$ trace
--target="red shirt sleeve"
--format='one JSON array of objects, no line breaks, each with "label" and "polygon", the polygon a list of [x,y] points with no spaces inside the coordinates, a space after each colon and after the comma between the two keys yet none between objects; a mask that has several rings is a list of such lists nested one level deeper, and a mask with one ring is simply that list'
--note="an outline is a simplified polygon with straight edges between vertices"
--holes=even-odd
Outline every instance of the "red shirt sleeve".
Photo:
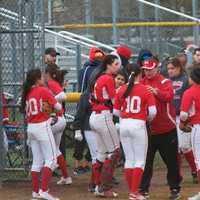
[{"label": "red shirt sleeve", "polygon": [[123,106],[124,98],[122,98],[122,94],[123,88],[120,88],[118,92],[116,94],[114,100],[114,109],[119,110],[121,110],[122,104]]},{"label": "red shirt sleeve", "polygon": [[165,79],[161,81],[161,88],[159,88],[157,92],[159,93],[156,95],[156,99],[157,98],[162,101],[167,102],[172,101],[174,96],[173,88],[170,81],[171,80]]},{"label": "red shirt sleeve", "polygon": [[190,91],[188,90],[186,90],[183,95],[181,102],[180,112],[181,111],[188,113],[192,104],[192,95],[190,95]]},{"label": "red shirt sleeve", "polygon": [[51,81],[48,81],[48,88],[52,91],[55,96],[62,92],[63,92],[63,88],[61,87],[59,83],[53,80],[49,80]]},{"label": "red shirt sleeve", "polygon": [[155,106],[156,105],[155,100],[155,98],[153,94],[147,90],[145,95],[147,102],[148,107],[151,106]]},{"label": "red shirt sleeve", "polygon": [[54,97],[48,90],[47,88],[44,88],[42,93],[42,97],[43,101],[45,101],[49,103],[50,105],[54,105],[58,102],[57,101]]},{"label": "red shirt sleeve", "polygon": [[114,79],[110,76],[107,80],[106,83],[106,89],[108,93],[109,98],[112,99],[115,97],[116,92]]}]

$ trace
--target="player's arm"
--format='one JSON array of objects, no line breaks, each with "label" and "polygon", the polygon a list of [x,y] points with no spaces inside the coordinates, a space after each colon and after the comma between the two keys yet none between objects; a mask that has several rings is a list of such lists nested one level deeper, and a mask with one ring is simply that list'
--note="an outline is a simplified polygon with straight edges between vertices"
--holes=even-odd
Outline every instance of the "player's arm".
[{"label": "player's arm", "polygon": [[62,108],[62,106],[55,98],[48,90],[48,89],[45,88],[43,94],[42,92],[43,97],[43,101],[46,102],[51,106],[54,106],[52,107],[58,111],[60,111]]},{"label": "player's arm", "polygon": [[114,98],[116,94],[115,83],[112,79],[108,79],[108,81],[106,81],[106,87],[108,94],[109,98],[112,102],[113,105],[114,103]]},{"label": "player's arm", "polygon": [[120,91],[122,90],[119,90],[116,94],[114,100],[113,110],[113,114],[119,117],[120,116],[120,112],[122,104],[123,99],[122,98],[120,94],[121,92]]},{"label": "player's arm", "polygon": [[147,98],[148,112],[148,121],[152,121],[155,117],[157,113],[156,105],[154,96],[153,95],[153,94],[147,91],[146,95],[144,96]]},{"label": "player's arm", "polygon": [[180,113],[180,120],[184,122],[188,120],[189,116],[189,112],[190,108],[192,105],[192,97],[188,90],[186,90],[183,95],[181,102]]},{"label": "player's arm", "polygon": [[162,87],[160,88],[153,88],[149,87],[152,89],[148,89],[154,94],[155,97],[164,102],[169,102],[173,100],[174,94],[172,86],[170,80],[166,79],[164,79],[164,81],[163,79],[161,83]]}]

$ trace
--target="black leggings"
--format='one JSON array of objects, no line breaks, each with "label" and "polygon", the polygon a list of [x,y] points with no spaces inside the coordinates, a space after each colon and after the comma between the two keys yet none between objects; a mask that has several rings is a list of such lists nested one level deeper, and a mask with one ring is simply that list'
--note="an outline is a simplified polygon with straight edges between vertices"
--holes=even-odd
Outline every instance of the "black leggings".
[{"label": "black leggings", "polygon": [[167,168],[167,179],[170,190],[175,189],[180,190],[180,186],[181,178],[179,172],[179,170],[177,160],[178,146],[177,137],[177,133],[176,129],[174,129],[169,132],[165,134],[157,135],[150,135],[149,138],[149,143],[146,162],[145,168],[143,176],[140,187],[140,190],[148,192],[151,180],[153,173],[153,164],[156,152],[158,151]]}]

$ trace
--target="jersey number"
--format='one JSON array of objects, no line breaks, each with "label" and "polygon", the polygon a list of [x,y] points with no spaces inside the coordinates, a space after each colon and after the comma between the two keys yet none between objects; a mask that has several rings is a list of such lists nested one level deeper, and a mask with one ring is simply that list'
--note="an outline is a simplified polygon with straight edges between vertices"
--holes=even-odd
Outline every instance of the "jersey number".
[{"label": "jersey number", "polygon": [[[26,102],[26,112],[28,116],[33,115],[37,115],[39,113],[37,104],[37,100],[35,98],[31,98],[27,101]],[[42,108],[41,103],[42,105],[42,100],[40,100],[40,108]]]},{"label": "jersey number", "polygon": [[139,113],[141,109],[141,98],[139,96],[135,96],[131,97],[129,95],[126,99],[127,105],[126,112],[129,113]]}]

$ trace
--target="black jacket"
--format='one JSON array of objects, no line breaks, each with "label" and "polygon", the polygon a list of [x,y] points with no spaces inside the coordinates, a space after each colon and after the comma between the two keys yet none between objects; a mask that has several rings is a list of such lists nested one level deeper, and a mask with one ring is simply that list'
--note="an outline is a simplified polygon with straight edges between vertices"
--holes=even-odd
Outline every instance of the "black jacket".
[{"label": "black jacket", "polygon": [[92,109],[89,101],[90,93],[89,89],[87,89],[81,96],[78,106],[78,107],[73,124],[73,129],[76,130],[82,130],[82,131],[86,130],[90,130],[89,121],[90,116],[92,112]]}]

